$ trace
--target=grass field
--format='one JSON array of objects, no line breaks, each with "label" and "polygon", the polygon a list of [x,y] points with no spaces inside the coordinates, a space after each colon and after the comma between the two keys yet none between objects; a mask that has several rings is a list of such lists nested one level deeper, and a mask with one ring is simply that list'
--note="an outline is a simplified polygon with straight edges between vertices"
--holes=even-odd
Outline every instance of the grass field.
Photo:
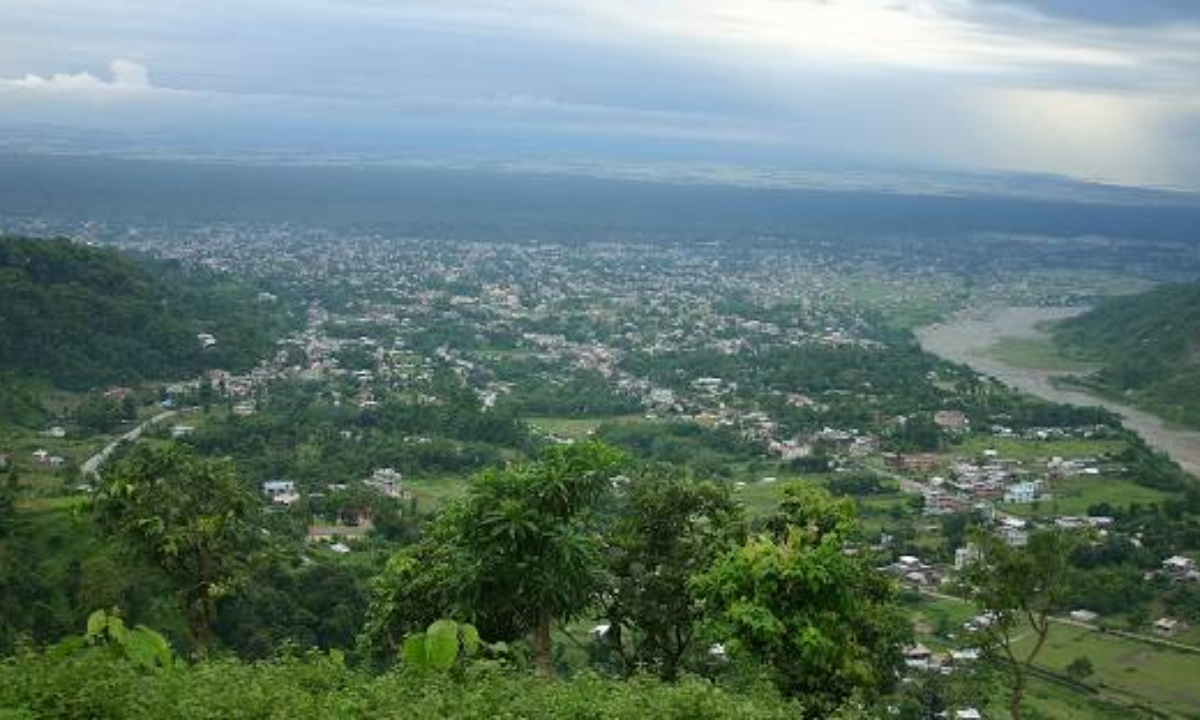
[{"label": "grass field", "polygon": [[1099,368],[1098,364],[1085,362],[1064,356],[1052,339],[1047,337],[1031,338],[1021,338],[1007,337],[999,340],[984,351],[986,356],[1015,368],[1061,372],[1088,372]]},{"label": "grass field", "polygon": [[588,437],[601,425],[607,423],[636,422],[646,422],[645,418],[641,415],[576,418],[550,417],[534,417],[526,419],[530,426],[539,431],[570,439],[582,439]]},{"label": "grass field", "polygon": [[[1055,625],[1038,660],[1039,665],[1053,671],[1061,672],[1065,666],[1078,657],[1088,657],[1095,666],[1096,674],[1087,680],[1088,684],[1105,689],[1131,701],[1139,702],[1179,717],[1200,717],[1200,653],[1189,653],[1157,647],[1131,639],[1117,637],[1085,629]],[[1031,642],[1033,637],[1026,637],[1019,644],[1019,649]]]},{"label": "grass field", "polygon": [[1043,441],[989,436],[970,435],[960,445],[954,446],[948,451],[951,455],[960,458],[973,458],[979,456],[986,449],[996,450],[1000,457],[1026,462],[1049,459],[1053,457],[1074,458],[1091,456],[1098,457],[1108,453],[1120,452],[1126,443],[1119,439],[1090,439],[1078,438],[1047,440]]},{"label": "grass field", "polygon": [[1126,479],[1098,477],[1079,477],[1053,481],[1050,490],[1052,498],[1033,505],[1004,505],[1004,511],[1020,516],[1085,515],[1089,507],[1101,503],[1107,503],[1114,506],[1128,506],[1135,503],[1144,504],[1160,503],[1171,496],[1167,493],[1151,488],[1144,487]]},{"label": "grass field", "polygon": [[404,479],[403,487],[417,496],[419,511],[423,513],[435,510],[447,502],[463,496],[467,488],[468,482],[465,478],[450,477],[431,479]]}]

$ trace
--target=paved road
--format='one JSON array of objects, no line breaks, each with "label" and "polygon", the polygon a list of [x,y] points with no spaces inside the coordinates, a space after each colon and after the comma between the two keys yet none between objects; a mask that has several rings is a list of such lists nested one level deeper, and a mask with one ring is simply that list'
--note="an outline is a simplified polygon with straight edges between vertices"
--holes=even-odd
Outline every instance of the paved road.
[{"label": "paved road", "polygon": [[100,451],[87,459],[81,467],[82,474],[85,479],[97,476],[100,467],[112,454],[123,443],[136,441],[146,429],[178,414],[178,411],[172,410],[162,412],[145,421],[107,445]]},{"label": "paved road", "polygon": [[1070,373],[1010,367],[984,353],[1001,338],[1037,338],[1046,336],[1041,323],[1065,318],[1082,312],[1084,308],[1003,307],[984,312],[964,312],[945,322],[919,329],[916,334],[923,348],[950,361],[969,365],[978,372],[991,376],[1016,389],[1056,402],[1085,406],[1102,406],[1119,415],[1124,425],[1142,436],[1148,444],[1167,454],[1189,473],[1200,476],[1200,432],[1169,425],[1150,413],[1079,390],[1057,387],[1052,380]]}]

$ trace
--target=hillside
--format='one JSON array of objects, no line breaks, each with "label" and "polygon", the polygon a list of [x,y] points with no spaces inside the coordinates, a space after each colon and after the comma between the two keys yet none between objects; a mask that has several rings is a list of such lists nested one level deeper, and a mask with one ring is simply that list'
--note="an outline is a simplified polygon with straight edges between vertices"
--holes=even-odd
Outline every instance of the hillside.
[{"label": "hillside", "polygon": [[1107,393],[1120,395],[1169,419],[1200,428],[1200,282],[1190,284],[1165,285],[1142,294],[1107,300],[1089,312],[1061,323],[1054,330],[1056,341],[1068,356],[1102,363],[1103,367],[1086,380]]},{"label": "hillside", "polygon": [[[257,307],[250,291],[210,274],[185,269],[177,265],[148,260],[135,259],[112,250],[89,247],[63,239],[47,240],[0,237],[0,372],[67,390],[87,390],[111,384],[183,377],[209,367],[244,367],[253,364],[270,346],[272,328],[280,322],[272,308]],[[205,331],[219,339],[214,347],[203,349],[197,335]]]}]

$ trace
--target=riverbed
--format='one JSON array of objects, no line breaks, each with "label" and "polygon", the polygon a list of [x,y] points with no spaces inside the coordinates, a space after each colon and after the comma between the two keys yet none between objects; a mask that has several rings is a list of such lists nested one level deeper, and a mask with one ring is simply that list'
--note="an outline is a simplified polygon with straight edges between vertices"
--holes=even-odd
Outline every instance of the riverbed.
[{"label": "riverbed", "polygon": [[1083,312],[1087,308],[1060,308],[1009,306],[983,310],[961,312],[944,322],[917,329],[916,336],[925,350],[950,361],[965,364],[1012,387],[1050,401],[1085,406],[1101,406],[1119,415],[1126,427],[1138,433],[1150,445],[1170,456],[1191,474],[1200,476],[1200,432],[1174,426],[1147,412],[1079,389],[1064,389],[1051,382],[1057,376],[1071,375],[1071,372],[1042,370],[1014,367],[986,354],[989,348],[1003,338],[1045,338],[1042,323],[1063,319]]}]

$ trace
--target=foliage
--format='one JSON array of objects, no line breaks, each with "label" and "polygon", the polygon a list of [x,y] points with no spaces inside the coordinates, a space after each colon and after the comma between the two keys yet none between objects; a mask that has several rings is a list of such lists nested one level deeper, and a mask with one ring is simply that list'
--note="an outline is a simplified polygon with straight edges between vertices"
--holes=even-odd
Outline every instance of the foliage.
[{"label": "foliage", "polygon": [[[976,532],[973,539],[977,557],[964,570],[962,579],[976,605],[989,619],[980,630],[987,648],[1000,655],[1011,677],[1009,710],[1014,720],[1022,718],[1022,701],[1031,669],[1048,636],[1051,614],[1061,609],[1070,587],[1068,582],[1070,558],[1079,543],[1079,538],[1056,528],[1032,532],[1025,547],[1012,547],[996,534],[983,531]],[[1031,632],[1035,638],[1026,651],[1020,651],[1017,646],[1022,632]]]},{"label": "foliage", "polygon": [[603,612],[610,626],[604,638],[606,648],[614,653],[625,673],[644,667],[667,679],[675,679],[686,656],[696,651],[694,640],[702,609],[690,586],[691,577],[707,569],[720,554],[743,534],[741,512],[725,484],[696,481],[669,467],[655,466],[634,474],[621,488],[609,511],[611,518],[607,523],[605,556],[610,585],[603,594]]},{"label": "foliage", "polygon": [[402,648],[402,657],[406,666],[419,670],[446,671],[457,665],[461,664],[478,653],[482,644],[478,630],[472,625],[447,619],[442,619],[434,622],[423,632],[411,634],[405,638]]},{"label": "foliage", "polygon": [[143,625],[128,628],[119,614],[101,609],[93,612],[88,619],[84,642],[96,646],[104,646],[111,650],[113,655],[126,660],[134,666],[149,670],[168,670],[175,664],[175,657],[167,640],[159,633]]},{"label": "foliage", "polygon": [[[116,251],[91,247],[63,239],[47,240],[0,237],[0,337],[18,338],[22,341],[0,343],[0,370],[43,380],[65,389],[81,390],[109,384],[155,378],[172,378],[217,366],[240,368],[251,366],[270,345],[272,332],[281,323],[253,303],[247,290],[212,275],[145,260],[139,264]],[[218,335],[218,345],[214,352],[203,351],[195,336],[202,331]]]},{"label": "foliage", "polygon": [[710,619],[712,638],[727,643],[735,654],[746,654],[771,668],[776,685],[785,694],[800,700],[815,713],[829,713],[854,693],[875,697],[891,688],[900,664],[900,648],[908,629],[900,614],[890,582],[874,571],[866,557],[850,552],[848,545],[856,528],[850,501],[836,501],[822,491],[804,486],[789,488],[779,513],[767,524],[772,533],[760,535],[719,557],[712,568],[698,577],[695,586]]},{"label": "foliage", "polygon": [[400,638],[447,614],[475,622],[487,636],[509,641],[534,632],[535,657],[544,670],[550,670],[552,622],[576,616],[595,599],[603,583],[603,560],[595,507],[626,460],[619,452],[596,442],[546,448],[536,461],[483,472],[473,483],[466,496],[438,517],[420,544],[395,556],[373,587],[373,598],[362,641],[366,648],[379,656],[395,648]]},{"label": "foliage", "polygon": [[1200,281],[1187,284],[1164,285],[1138,295],[1110,298],[1085,314],[1062,322],[1055,327],[1055,337],[1066,353],[1086,359],[1102,361],[1103,366],[1091,379],[1101,390],[1132,395],[1134,400],[1173,420],[1200,427],[1200,368],[1197,339],[1200,335]]},{"label": "foliage", "polygon": [[25,652],[0,664],[0,716],[137,720],[170,717],[183,720],[282,717],[298,719],[435,717],[442,718],[618,719],[671,718],[694,720],[758,720],[795,718],[796,708],[769,693],[737,695],[695,678],[669,685],[644,676],[618,682],[586,673],[561,681],[489,666],[463,674],[434,674],[401,668],[379,675],[346,667],[339,654],[312,654],[252,664],[220,659],[176,665],[167,671],[150,673],[102,648],[72,647],[69,652]]},{"label": "foliage", "polygon": [[194,642],[201,651],[208,646],[218,599],[232,592],[243,575],[244,560],[255,539],[253,521],[259,507],[255,496],[244,489],[228,462],[204,459],[180,447],[170,446],[157,449],[140,448],[104,476],[95,498],[95,515],[102,527],[148,557],[176,581]]},{"label": "foliage", "polygon": [[595,598],[602,585],[603,559],[594,508],[625,460],[621,453],[599,443],[549,447],[535,462],[484,472],[473,484],[466,498],[443,518],[456,528],[452,580],[456,602],[466,617],[476,620],[489,636],[507,640],[533,630],[535,658],[544,671],[550,668],[551,622],[575,617]]}]

